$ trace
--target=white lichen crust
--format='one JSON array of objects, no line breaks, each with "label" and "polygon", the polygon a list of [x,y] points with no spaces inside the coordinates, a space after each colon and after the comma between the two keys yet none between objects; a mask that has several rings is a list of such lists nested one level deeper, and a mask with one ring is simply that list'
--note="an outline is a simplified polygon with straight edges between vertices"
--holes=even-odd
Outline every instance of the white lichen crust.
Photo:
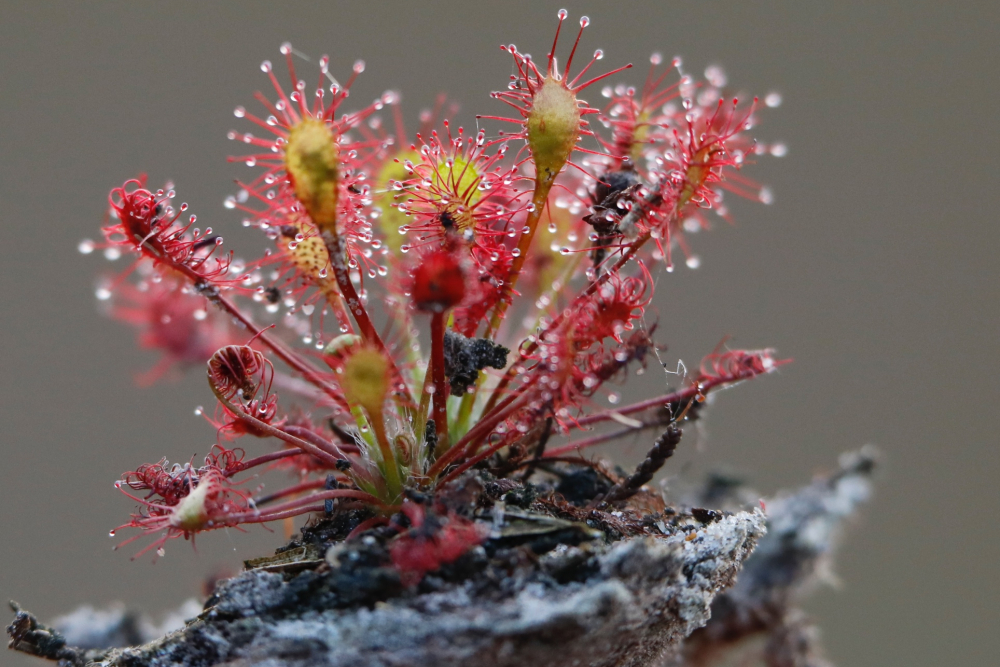
[{"label": "white lichen crust", "polygon": [[[763,513],[756,511],[731,514],[692,533],[679,533],[671,537],[642,537],[594,547],[598,568],[588,580],[552,586],[530,581],[510,591],[503,599],[475,596],[464,584],[439,592],[392,599],[362,608],[299,611],[289,604],[289,587],[295,585],[278,574],[257,571],[245,573],[222,586],[216,603],[183,629],[146,646],[113,650],[103,657],[104,665],[267,665],[275,667],[317,665],[362,667],[475,665],[479,667],[535,665],[568,666],[648,665],[708,620],[711,602],[719,591],[730,584],[766,527]],[[572,558],[586,547],[559,548],[541,558],[540,567],[552,560]]]},{"label": "white lichen crust", "polygon": [[[586,524],[515,511],[493,512],[495,533],[459,567],[432,573],[416,588],[404,588],[397,572],[385,562],[385,544],[372,537],[334,544],[324,560],[321,553],[307,561],[263,559],[248,562],[253,569],[221,584],[202,612],[183,627],[160,638],[149,622],[117,608],[96,617],[93,609],[63,617],[48,628],[14,605],[17,616],[7,629],[13,649],[75,667],[98,664],[113,667],[205,667],[221,665],[392,667],[453,666],[614,666],[677,665],[703,667],[724,661],[753,637],[766,639],[760,658],[770,667],[828,667],[817,641],[817,631],[798,604],[826,570],[841,526],[868,497],[876,453],[867,448],[844,455],[838,468],[794,492],[767,501],[767,510],[739,511],[758,496],[727,477],[709,483],[688,510],[668,509],[651,523],[659,530],[616,540],[588,519]],[[533,554],[525,545],[511,547],[510,534],[523,536],[533,517],[544,530]],[[137,638],[148,643],[130,648],[105,648]],[[697,504],[719,507],[731,512],[697,509]],[[304,545],[287,554],[309,551]]]}]

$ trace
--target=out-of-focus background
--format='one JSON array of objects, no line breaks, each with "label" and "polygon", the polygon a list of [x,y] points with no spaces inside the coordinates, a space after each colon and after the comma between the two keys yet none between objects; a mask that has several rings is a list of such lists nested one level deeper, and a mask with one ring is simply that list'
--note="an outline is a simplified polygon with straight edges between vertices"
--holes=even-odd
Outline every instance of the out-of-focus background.
[{"label": "out-of-focus background", "polygon": [[[795,362],[772,375],[718,396],[701,434],[669,472],[724,466],[747,476],[763,494],[804,482],[844,450],[875,442],[887,456],[875,499],[850,528],[836,568],[840,587],[818,591],[808,607],[822,625],[830,656],[837,665],[993,665],[1000,651],[998,579],[1000,311],[998,132],[998,11],[993,3],[891,2],[567,2],[572,19],[589,13],[584,52],[602,47],[607,67],[630,61],[638,66],[625,80],[641,83],[651,51],[683,55],[687,72],[723,64],[734,91],[781,94],[784,104],[761,113],[758,138],[788,143],[788,157],[763,160],[746,173],[772,186],[775,204],[733,201],[736,222],[690,238],[702,266],[660,275],[656,305],[668,361],[693,365],[726,334],[740,347],[772,346]],[[224,160],[241,147],[226,140],[226,131],[241,126],[231,110],[267,84],[257,65],[287,40],[314,57],[327,52],[338,75],[362,57],[368,66],[353,92],[359,107],[389,87],[402,92],[409,125],[444,90],[462,104],[457,120],[473,127],[475,114],[502,111],[487,94],[506,85],[512,62],[497,46],[512,42],[539,57],[549,49],[559,5],[548,2],[52,3],[6,1],[0,8],[0,551],[0,598],[13,598],[46,619],[86,602],[101,605],[117,599],[156,614],[199,592],[201,579],[279,545],[282,535],[261,530],[203,535],[196,547],[174,542],[156,564],[113,551],[108,529],[124,521],[133,505],[111,486],[121,472],[165,455],[174,461],[205,453],[215,436],[192,408],[212,402],[200,367],[180,381],[137,390],[132,376],[154,364],[154,356],[136,350],[131,330],[100,315],[93,295],[96,277],[118,266],[76,252],[79,239],[98,236],[109,188],[144,170],[154,185],[170,178],[195,211],[239,250],[263,246],[221,203],[247,169]],[[649,372],[630,394],[647,397],[667,380]],[[30,659],[0,652],[0,664],[27,665]]]}]

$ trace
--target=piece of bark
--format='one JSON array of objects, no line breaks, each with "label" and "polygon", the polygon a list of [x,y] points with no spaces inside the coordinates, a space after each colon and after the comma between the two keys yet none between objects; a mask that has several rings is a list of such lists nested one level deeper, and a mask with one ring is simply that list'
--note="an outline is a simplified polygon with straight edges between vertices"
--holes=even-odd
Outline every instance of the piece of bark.
[{"label": "piece of bark", "polygon": [[[878,456],[873,447],[841,455],[838,469],[795,491],[767,501],[768,532],[744,567],[736,584],[713,602],[711,622],[693,634],[684,644],[683,654],[675,662],[690,667],[703,667],[712,664],[743,641],[754,636],[767,636],[763,658],[768,667],[828,667],[818,643],[818,631],[798,607],[799,600],[828,568],[843,524],[870,495],[872,474]],[[745,495],[735,486],[731,491],[734,496]]]},{"label": "piece of bark", "polygon": [[[654,523],[660,532],[613,541],[591,526],[540,514],[532,532],[515,525],[518,512],[493,512],[495,536],[469,554],[475,568],[431,573],[417,589],[404,589],[395,570],[380,564],[378,542],[372,536],[332,548],[325,565],[310,570],[251,570],[220,584],[205,610],[179,630],[137,647],[90,649],[69,646],[64,636],[21,610],[8,630],[11,648],[76,667],[98,662],[109,667],[245,665],[266,664],[270,667],[474,665],[481,667],[536,665],[577,666],[710,665],[747,637],[764,637],[763,660],[771,667],[828,667],[818,646],[817,632],[797,606],[804,587],[815,580],[829,558],[840,525],[868,495],[875,454],[866,450],[843,456],[839,470],[796,491],[768,501],[767,512],[693,509],[688,513],[670,510]],[[749,497],[745,487],[714,484],[698,502],[701,507],[732,508]],[[545,530],[560,538],[550,545],[535,533]],[[512,542],[510,530],[524,538]]]},{"label": "piece of bark", "polygon": [[[267,664],[273,666],[341,665],[362,667],[476,665],[480,667],[538,665],[649,665],[707,620],[712,598],[732,581],[763,531],[764,515],[757,511],[729,515],[695,532],[678,531],[674,536],[633,538],[610,544],[590,542],[578,547],[560,547],[538,558],[536,572],[543,576],[512,577],[497,587],[478,592],[470,582],[458,582],[431,593],[410,594],[339,608],[321,578],[336,577],[336,566],[326,573],[305,573],[289,578],[275,573],[250,571],[220,585],[212,605],[181,630],[141,647],[106,650],[101,656],[64,649],[59,654],[43,655],[80,667],[98,658],[106,666],[225,665]],[[564,560],[588,562],[586,578],[560,583],[544,572],[561,568]]]}]

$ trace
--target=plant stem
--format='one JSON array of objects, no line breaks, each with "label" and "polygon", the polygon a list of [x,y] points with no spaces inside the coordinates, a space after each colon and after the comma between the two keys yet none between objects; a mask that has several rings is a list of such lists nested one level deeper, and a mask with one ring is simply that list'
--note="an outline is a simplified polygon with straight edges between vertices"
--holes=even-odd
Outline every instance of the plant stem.
[{"label": "plant stem", "polygon": [[[219,391],[209,377],[209,384],[218,400],[236,416],[241,420],[258,430],[280,439],[290,444],[335,468],[338,462],[338,458],[310,443],[253,417],[244,411],[242,407],[230,401]],[[341,455],[340,459],[346,459],[346,456]]]},{"label": "plant stem", "polygon": [[456,419],[456,431],[460,433],[467,430],[474,406],[477,394],[483,380],[487,375],[482,371],[480,371],[476,382],[472,388],[462,397]]},{"label": "plant stem", "polygon": [[326,484],[326,479],[321,479],[301,483],[281,490],[266,496],[262,496],[253,500],[254,505],[258,507],[275,501],[285,497],[307,491],[324,488]]},{"label": "plant stem", "polygon": [[[637,239],[623,254],[610,271],[604,273],[588,285],[586,289],[577,296],[569,307],[556,316],[546,329],[535,336],[535,340],[531,342],[521,350],[522,357],[532,353],[537,349],[539,339],[560,325],[567,318],[567,313],[571,313],[587,298],[596,292],[612,275],[616,273],[635,256],[641,246],[652,237],[647,231]],[[510,366],[498,385],[493,391],[484,409],[484,412],[491,409],[514,376],[514,368],[519,364],[515,363]]]},{"label": "plant stem", "polygon": [[295,449],[286,449],[273,452],[271,452],[240,463],[229,470],[223,472],[227,478],[244,471],[273,461],[300,455],[302,452]]},{"label": "plant stem", "polygon": [[166,257],[162,260],[189,280],[196,290],[217,306],[228,313],[254,335],[280,359],[287,365],[334,400],[340,405],[344,405],[343,397],[338,389],[324,380],[318,371],[301,357],[265,331],[261,331],[236,305],[222,294],[217,286],[207,281],[198,273],[186,265],[173,262]]},{"label": "plant stem", "polygon": [[586,416],[579,419],[574,425],[579,426],[584,426],[614,419],[616,416],[633,414],[647,409],[681,403],[705,395],[710,391],[721,386],[733,384],[754,377],[759,374],[750,371],[746,371],[739,374],[705,378],[697,380],[690,386],[681,390],[632,404],[618,409]]},{"label": "plant stem", "polygon": [[363,305],[350,277],[350,272],[345,257],[345,253],[341,237],[334,232],[324,231],[322,237],[327,249],[334,275],[341,294],[346,301],[348,309],[358,325],[364,339],[378,347],[380,351],[387,353],[386,348]]},{"label": "plant stem", "polygon": [[416,415],[414,432],[418,439],[425,437],[428,420],[428,412],[430,405],[431,397],[432,378],[430,364],[429,362],[425,370],[421,390],[420,400]]},{"label": "plant stem", "polygon": [[[570,306],[557,315],[544,331],[536,335],[535,340],[523,349],[522,356],[535,352],[538,346],[537,340],[560,325],[569,313],[573,312],[582,302],[597,291],[613,274],[617,274],[638,252],[640,248],[652,238],[651,232],[647,231],[643,233],[624,250],[621,256],[611,269],[603,273],[587,286],[584,291],[576,296]],[[663,200],[658,188],[654,188],[619,221],[619,227],[626,228],[636,225],[649,209]],[[518,364],[514,362],[508,369],[491,395],[483,411],[488,412],[493,406],[514,375],[513,370]],[[679,203],[674,209],[673,217],[682,208],[683,204]]]},{"label": "plant stem", "polygon": [[266,512],[250,511],[229,515],[225,518],[239,523],[260,523],[314,511],[322,511],[323,505],[310,505],[309,503],[335,498],[349,498],[375,505],[383,505],[378,499],[364,491],[345,489],[337,489],[317,493],[304,497],[291,500],[267,509]]},{"label": "plant stem", "polygon": [[555,458],[559,458],[566,454],[586,448],[594,446],[622,437],[631,433],[638,432],[647,428],[652,428],[651,424],[643,423],[642,427],[626,427],[619,430],[593,436],[572,442],[568,444],[549,450],[542,455],[541,459]]},{"label": "plant stem", "polygon": [[529,212],[525,224],[527,231],[521,234],[517,247],[518,254],[514,257],[510,272],[501,289],[500,297],[494,310],[486,332],[485,337],[492,340],[496,334],[509,306],[509,296],[515,286],[527,257],[530,246],[537,230],[538,224],[546,205],[549,193],[555,181],[556,174],[543,179],[540,175],[536,175],[535,186],[532,198],[533,209]]},{"label": "plant stem", "polygon": [[502,421],[521,408],[527,401],[527,394],[511,396],[504,400],[491,414],[483,416],[472,429],[431,466],[427,473],[427,477],[432,479],[446,467],[468,451],[474,451],[474,446],[477,446],[482,437],[486,437]]},{"label": "plant stem", "polygon": [[290,425],[283,426],[284,431],[294,436],[310,442],[331,454],[336,456],[343,455],[344,451],[348,447],[342,448],[331,441],[327,440],[308,428],[302,426]]},{"label": "plant stem", "polygon": [[322,237],[328,252],[336,281],[351,313],[359,327],[362,337],[368,342],[374,345],[383,353],[390,364],[393,377],[404,395],[407,404],[413,405],[412,396],[404,379],[376,329],[356,290],[350,277],[350,272],[346,261],[341,237],[334,231],[322,231]]},{"label": "plant stem", "polygon": [[447,415],[447,387],[445,375],[444,344],[444,312],[434,312],[431,319],[431,363],[430,368],[433,384],[432,409],[436,432],[437,442],[435,450],[438,455],[448,450],[449,437]]},{"label": "plant stem", "polygon": [[[478,393],[484,381],[489,375],[481,371],[473,388],[463,396],[458,413],[457,424],[458,433],[467,430]],[[577,253],[568,261],[557,279],[553,281],[549,290],[543,294],[553,303],[559,290],[570,281],[584,255]],[[483,413],[492,408],[492,404],[485,407]],[[538,327],[537,323],[527,331],[531,331]]]},{"label": "plant stem", "polygon": [[369,421],[381,453],[385,470],[385,480],[387,490],[391,499],[395,500],[400,497],[403,487],[398,463],[392,446],[388,439],[385,429],[384,416],[380,410],[376,413],[371,415]]}]

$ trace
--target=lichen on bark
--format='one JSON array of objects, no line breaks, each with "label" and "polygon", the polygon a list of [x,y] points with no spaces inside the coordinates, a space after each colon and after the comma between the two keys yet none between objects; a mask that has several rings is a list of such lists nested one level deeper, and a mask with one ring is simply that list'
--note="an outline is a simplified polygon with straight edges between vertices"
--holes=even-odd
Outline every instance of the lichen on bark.
[{"label": "lichen on bark", "polygon": [[[335,529],[304,534],[281,558],[251,562],[253,568],[221,584],[202,611],[178,630],[138,646],[106,648],[68,646],[66,620],[47,628],[21,609],[9,629],[11,648],[70,666],[267,665],[295,667],[310,665],[480,665],[484,667],[515,665],[710,665],[750,636],[767,636],[763,657],[770,667],[825,666],[816,642],[816,631],[797,606],[801,595],[830,555],[842,523],[868,495],[874,456],[870,450],[843,455],[838,469],[799,489],[765,502],[766,509],[742,509],[754,495],[741,486],[714,479],[692,501],[717,506],[718,510],[682,506],[642,517],[628,511],[593,512],[593,521],[575,522],[539,512],[537,501],[524,510],[497,502],[476,519],[492,523],[490,537],[479,547],[410,588],[402,585],[397,571],[387,564],[384,540],[372,535],[346,543],[329,540]],[[645,534],[621,535],[608,528],[617,518],[626,526]],[[105,622],[108,641],[121,636],[121,627]],[[491,493],[511,498],[509,484],[494,485]],[[123,614],[130,627],[152,627]]]}]

